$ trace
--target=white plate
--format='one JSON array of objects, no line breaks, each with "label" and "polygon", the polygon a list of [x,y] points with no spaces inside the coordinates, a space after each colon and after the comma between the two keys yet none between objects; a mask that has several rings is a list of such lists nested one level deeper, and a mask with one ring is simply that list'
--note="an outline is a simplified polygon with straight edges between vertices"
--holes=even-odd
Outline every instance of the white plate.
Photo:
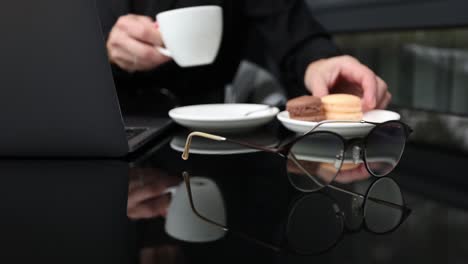
[{"label": "white plate", "polygon": [[[199,130],[209,132],[238,132],[247,131],[259,127],[268,123],[276,116],[279,111],[279,109],[275,107],[269,107],[268,105],[254,104],[207,104],[203,105],[195,105],[176,108],[169,111],[169,115],[176,123],[194,130]],[[252,114],[245,115],[250,112]]]},{"label": "white plate", "polygon": [[[317,128],[318,131],[332,131],[337,133],[347,138],[352,137],[358,137],[366,135],[373,127],[373,124],[359,123],[332,123],[330,124],[324,124]],[[288,129],[294,132],[299,133],[306,133],[317,124],[317,122],[313,122],[290,119],[288,111],[283,111],[276,116],[284,126]],[[373,122],[380,123],[392,120],[399,120],[400,116],[398,113],[386,110],[372,110],[364,114],[363,120]]]}]

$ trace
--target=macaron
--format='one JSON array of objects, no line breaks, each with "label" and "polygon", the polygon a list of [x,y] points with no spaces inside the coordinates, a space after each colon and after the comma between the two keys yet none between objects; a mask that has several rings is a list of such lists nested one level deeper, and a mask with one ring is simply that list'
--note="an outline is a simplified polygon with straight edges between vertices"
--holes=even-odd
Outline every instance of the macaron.
[{"label": "macaron", "polygon": [[316,122],[321,121],[325,119],[325,115],[323,111],[322,102],[320,98],[313,96],[302,96],[292,99],[287,102],[286,109],[289,112],[290,118],[305,121],[311,121]]},{"label": "macaron", "polygon": [[361,99],[357,96],[349,94],[332,94],[322,97],[321,99],[326,118],[328,120],[337,120],[356,121],[360,121],[363,116]]}]

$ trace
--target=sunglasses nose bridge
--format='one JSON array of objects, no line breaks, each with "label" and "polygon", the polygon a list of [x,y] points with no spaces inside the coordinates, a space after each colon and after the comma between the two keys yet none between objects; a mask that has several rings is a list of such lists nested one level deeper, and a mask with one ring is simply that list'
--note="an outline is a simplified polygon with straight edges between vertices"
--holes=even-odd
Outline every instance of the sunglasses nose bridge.
[{"label": "sunglasses nose bridge", "polygon": [[338,216],[342,216],[342,212],[343,213],[340,209],[338,205],[335,203],[333,205],[333,209],[336,215]]},{"label": "sunglasses nose bridge", "polygon": [[362,161],[362,154],[363,156],[362,149],[359,145],[354,145],[352,148],[352,159],[354,164],[358,164],[361,159]]},{"label": "sunglasses nose bridge", "polygon": [[341,168],[341,164],[344,157],[344,150],[340,150],[340,152],[335,156],[335,160],[334,165],[335,169],[337,169],[337,170]]}]

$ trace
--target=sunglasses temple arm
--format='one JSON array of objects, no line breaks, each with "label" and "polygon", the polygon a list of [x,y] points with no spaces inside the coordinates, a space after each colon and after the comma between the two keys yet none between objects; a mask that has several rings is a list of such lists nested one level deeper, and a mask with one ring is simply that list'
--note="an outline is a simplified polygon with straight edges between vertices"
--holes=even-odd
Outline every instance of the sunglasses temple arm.
[{"label": "sunglasses temple arm", "polygon": [[307,177],[313,181],[314,181],[314,183],[323,188],[325,185],[321,183],[304,168],[296,158],[293,154],[290,153],[288,156],[288,158],[292,160],[295,164],[297,166],[305,173],[306,173]]},{"label": "sunglasses temple arm", "polygon": [[391,207],[395,209],[402,210],[404,213],[410,215],[408,214],[412,211],[410,209],[405,206],[396,204],[391,202],[385,201],[380,199],[369,197],[367,198],[369,200],[379,204]]},{"label": "sunglasses temple arm", "polygon": [[409,208],[405,206],[402,208],[404,209],[403,214],[403,218],[402,216],[401,222],[404,222],[407,218],[412,212],[413,211]]},{"label": "sunglasses temple arm", "polygon": [[270,148],[261,146],[255,144],[251,144],[251,143],[234,140],[230,139],[226,139],[226,141],[234,143],[240,145],[250,148],[266,152],[274,153],[278,153],[278,149],[274,148]]},{"label": "sunglasses temple arm", "polygon": [[[410,209],[404,206],[400,205],[394,203],[379,199],[370,197],[367,197],[367,199],[376,203],[394,208],[394,209],[403,210],[405,214],[409,214],[411,211]],[[330,188],[338,191],[343,192],[349,195],[360,198],[365,199],[366,197],[363,195],[350,191],[349,191],[333,185],[328,185]]]},{"label": "sunglasses temple arm", "polygon": [[193,137],[200,137],[209,139],[217,141],[225,141],[234,143],[239,145],[258,150],[273,153],[277,153],[280,151],[277,149],[273,148],[269,148],[245,142],[230,139],[220,136],[212,134],[201,132],[193,132],[188,135],[182,157],[186,161],[189,157],[189,152]]},{"label": "sunglasses temple arm", "polygon": [[200,137],[209,139],[217,141],[226,141],[226,138],[219,136],[211,134],[200,132],[193,132],[188,135],[184,149],[184,151],[182,155],[182,159],[184,160],[188,160],[189,156],[189,152],[193,137]]},{"label": "sunglasses temple arm", "polygon": [[[414,130],[408,125],[404,123],[400,122],[399,123],[403,124],[403,125],[405,129],[405,133],[407,138],[408,137],[412,134]],[[382,123],[367,121],[362,120],[361,123],[366,123],[371,124],[376,126]]]},{"label": "sunglasses temple arm", "polygon": [[183,172],[183,176],[184,180],[186,186],[189,199],[190,206],[194,214],[201,219],[221,229],[226,232],[230,231],[233,234],[243,239],[248,240],[252,242],[262,246],[268,248],[277,252],[281,252],[281,249],[275,246],[265,242],[260,241],[245,234],[244,233],[231,230],[226,226],[215,221],[209,219],[200,214],[196,209],[194,204],[193,199],[190,183],[190,176],[188,172]]},{"label": "sunglasses temple arm", "polygon": [[203,220],[220,228],[225,231],[229,231],[229,229],[225,226],[221,224],[211,220],[205,217],[198,212],[195,207],[193,200],[192,192],[190,182],[190,177],[188,173],[187,172],[183,172],[183,176],[189,198],[190,207],[196,216]]},{"label": "sunglasses temple arm", "polygon": [[305,133],[304,134],[304,135],[314,131],[316,129],[322,125],[326,124],[341,123],[367,123],[376,124],[378,123],[374,123],[362,120],[361,121],[357,121],[341,120],[325,120],[327,121],[322,121],[318,123],[314,126],[308,131]]},{"label": "sunglasses temple arm", "polygon": [[345,193],[354,197],[357,197],[363,199],[366,197],[362,195],[351,191],[346,190],[336,186],[330,184],[329,186],[328,184],[328,187],[337,191]]}]

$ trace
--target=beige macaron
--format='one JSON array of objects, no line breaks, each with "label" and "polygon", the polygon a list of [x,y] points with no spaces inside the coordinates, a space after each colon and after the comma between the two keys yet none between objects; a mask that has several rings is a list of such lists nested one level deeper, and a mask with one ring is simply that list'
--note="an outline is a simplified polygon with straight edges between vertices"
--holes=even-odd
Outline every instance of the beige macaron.
[{"label": "beige macaron", "polygon": [[327,120],[338,120],[357,121],[361,120],[363,116],[362,109],[362,103],[360,98],[356,96],[349,94],[332,94],[326,96],[322,98],[322,102],[325,115]]},{"label": "beige macaron", "polygon": [[363,116],[363,112],[349,113],[330,112],[325,112],[325,116],[327,120],[334,120],[353,121],[358,121],[362,120]]}]

